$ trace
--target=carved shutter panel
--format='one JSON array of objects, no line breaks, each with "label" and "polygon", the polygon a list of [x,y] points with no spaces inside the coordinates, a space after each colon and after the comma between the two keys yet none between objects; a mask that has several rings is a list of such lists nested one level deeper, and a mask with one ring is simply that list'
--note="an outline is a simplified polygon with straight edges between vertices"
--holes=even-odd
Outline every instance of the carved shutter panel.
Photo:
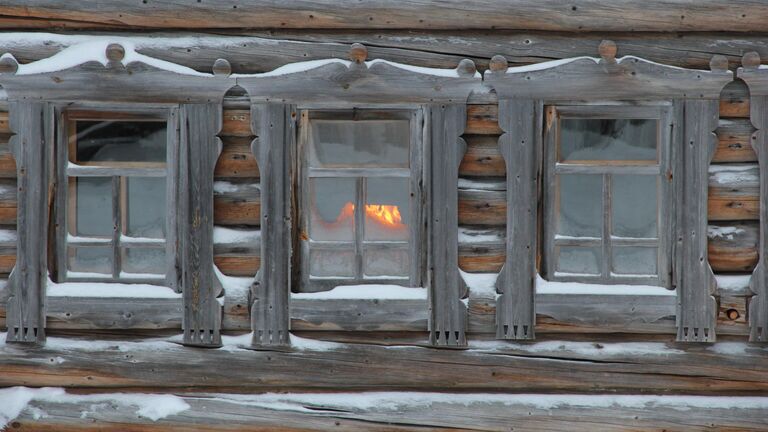
[{"label": "carved shutter panel", "polygon": [[221,105],[217,103],[183,104],[180,110],[179,207],[179,253],[184,309],[184,344],[199,346],[221,346],[220,332],[222,309],[216,298],[220,293],[220,285],[213,269],[213,184],[214,168],[221,149],[221,143],[217,135],[221,126]]},{"label": "carved shutter panel", "polygon": [[496,312],[497,338],[504,339],[534,339],[535,313],[534,303],[535,295],[537,228],[537,202],[538,148],[540,144],[536,139],[536,122],[540,115],[536,111],[536,102],[531,99],[504,99],[499,101],[499,125],[505,132],[499,139],[499,147],[506,164],[507,180],[506,260],[496,284],[497,291],[501,294],[498,299]]},{"label": "carved shutter panel", "polygon": [[751,122],[757,130],[752,137],[752,145],[758,157],[760,173],[760,222],[759,261],[750,280],[750,288],[754,295],[750,300],[749,311],[750,341],[757,342],[764,342],[768,340],[768,255],[768,208],[768,150],[766,146],[768,142],[766,135],[766,121],[768,121],[768,96],[761,95],[757,96],[753,93],[750,99]]},{"label": "carved shutter panel", "polygon": [[252,145],[252,150],[259,166],[261,190],[261,265],[252,291],[253,301],[251,312],[254,346],[280,346],[289,344],[289,296],[291,288],[291,249],[292,239],[290,169],[295,138],[295,107],[291,105],[272,103],[264,103],[252,105],[252,128],[257,136]]},{"label": "carved shutter panel", "polygon": [[466,122],[466,104],[461,104],[435,104],[430,107],[430,154],[427,159],[430,163],[428,177],[430,184],[429,193],[431,198],[429,211],[428,280],[431,313],[429,324],[431,343],[435,345],[452,346],[466,346],[466,305],[460,300],[466,295],[466,287],[460,275],[458,265],[458,167],[467,148],[462,136]]},{"label": "carved shutter panel", "polygon": [[41,343],[45,342],[45,309],[46,287],[48,278],[47,259],[49,171],[50,167],[49,144],[53,135],[53,120],[52,107],[43,102],[11,102],[10,107],[11,130],[17,134],[12,137],[11,148],[17,164],[18,205],[17,228],[18,233],[17,246],[17,262],[12,272],[9,283],[9,297],[7,307],[8,342]]},{"label": "carved shutter panel", "polygon": [[[676,198],[683,211],[677,211],[678,219],[676,239],[677,268],[675,277],[678,292],[678,303],[677,341],[708,342],[716,341],[715,329],[717,309],[714,297],[715,279],[708,261],[707,249],[708,195],[708,168],[716,147],[716,138],[713,132],[718,124],[719,100],[684,100],[683,105],[683,139],[676,151],[682,167],[682,186],[677,189],[681,195]],[[680,102],[676,102],[678,113]]]}]

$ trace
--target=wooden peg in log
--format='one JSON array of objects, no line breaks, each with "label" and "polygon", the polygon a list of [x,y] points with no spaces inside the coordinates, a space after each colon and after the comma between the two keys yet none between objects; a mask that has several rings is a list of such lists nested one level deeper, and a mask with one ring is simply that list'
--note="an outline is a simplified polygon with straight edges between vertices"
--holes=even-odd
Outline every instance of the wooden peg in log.
[{"label": "wooden peg in log", "polygon": [[742,58],[742,66],[746,69],[756,69],[760,67],[761,61],[760,56],[756,51],[752,51],[744,54]]},{"label": "wooden peg in log", "polygon": [[122,45],[116,43],[112,43],[107,46],[106,51],[106,56],[108,60],[108,67],[113,69],[118,68],[118,69],[123,67],[122,62],[125,56],[125,51]]},{"label": "wooden peg in log", "polygon": [[0,59],[0,73],[16,73],[18,69],[18,62],[13,56],[9,55]]},{"label": "wooden peg in log", "polygon": [[599,55],[601,56],[603,62],[607,64],[612,64],[616,62],[615,58],[617,53],[617,47],[614,41],[610,40],[603,40],[600,44],[598,48]]},{"label": "wooden peg in log", "polygon": [[489,68],[491,72],[496,73],[505,73],[508,68],[508,61],[504,56],[500,55],[494,55],[491,59],[489,64]]},{"label": "wooden peg in log", "polygon": [[363,44],[357,43],[353,43],[349,51],[349,59],[358,64],[361,64],[366,61],[368,54],[367,48]]},{"label": "wooden peg in log", "polygon": [[225,59],[219,59],[215,60],[214,65],[213,63],[212,71],[215,76],[221,76],[226,77],[231,74],[231,66],[229,62]]},{"label": "wooden peg in log", "polygon": [[473,77],[477,71],[475,63],[469,59],[462,59],[457,67],[457,72],[459,76],[464,77]]},{"label": "wooden peg in log", "polygon": [[723,72],[728,71],[728,60],[725,56],[721,55],[714,55],[710,61],[710,68],[712,71]]}]

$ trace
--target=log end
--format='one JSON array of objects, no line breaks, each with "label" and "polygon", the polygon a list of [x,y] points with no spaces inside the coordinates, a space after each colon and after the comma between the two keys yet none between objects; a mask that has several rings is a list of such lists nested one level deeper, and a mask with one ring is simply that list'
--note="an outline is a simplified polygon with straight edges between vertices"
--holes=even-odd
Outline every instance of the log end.
[{"label": "log end", "polygon": [[508,68],[508,61],[504,56],[500,55],[494,55],[491,59],[489,64],[489,68],[491,72],[497,73],[504,73]]},{"label": "log end", "polygon": [[710,68],[712,71],[723,72],[728,71],[728,60],[725,56],[721,55],[714,55],[710,61]]},{"label": "log end", "polygon": [[367,58],[368,54],[367,48],[363,44],[357,43],[353,43],[349,51],[349,59],[358,64],[364,63]]},{"label": "log end", "polygon": [[760,67],[761,61],[760,56],[756,51],[752,51],[744,54],[742,58],[742,66],[746,69],[756,69]]},{"label": "log end", "polygon": [[0,60],[0,73],[16,73],[18,69],[18,63],[16,59],[11,55],[4,55]]},{"label": "log end", "polygon": [[212,67],[212,71],[215,76],[221,76],[226,77],[231,74],[231,66],[229,62],[225,59],[218,58],[214,63]]},{"label": "log end", "polygon": [[598,51],[600,56],[604,62],[609,63],[614,63],[617,52],[617,46],[615,42],[611,40],[603,40],[598,47]]},{"label": "log end", "polygon": [[461,60],[456,69],[459,76],[464,77],[473,77],[477,73],[477,69],[475,64],[472,60],[468,59]]},{"label": "log end", "polygon": [[106,51],[106,55],[107,59],[111,62],[120,62],[124,59],[125,55],[125,51],[122,45],[116,43],[112,43],[107,46]]}]

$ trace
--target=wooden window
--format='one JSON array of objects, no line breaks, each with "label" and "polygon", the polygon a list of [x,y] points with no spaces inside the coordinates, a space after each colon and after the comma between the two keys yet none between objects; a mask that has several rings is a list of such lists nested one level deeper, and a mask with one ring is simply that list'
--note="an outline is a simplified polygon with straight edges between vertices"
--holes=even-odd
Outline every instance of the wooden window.
[{"label": "wooden window", "polygon": [[167,114],[163,111],[142,113],[76,110],[68,110],[63,113],[62,124],[67,145],[59,145],[58,164],[60,220],[67,229],[59,231],[58,281],[84,281],[162,283],[169,281],[174,255],[169,235],[175,229],[172,219],[168,217],[168,205],[174,205],[174,179],[168,175],[168,161],[173,160],[170,130]]},{"label": "wooden window", "polygon": [[670,250],[667,232],[671,223],[667,200],[669,184],[665,176],[669,169],[669,128],[664,127],[671,106],[567,106],[546,106],[546,114],[549,124],[545,131],[546,155],[545,218],[545,266],[546,278],[550,280],[587,282],[606,284],[638,284],[670,286]]},{"label": "wooden window", "polygon": [[338,285],[375,283],[421,286],[421,203],[420,194],[421,165],[420,112],[405,110],[355,110],[333,111],[304,110],[301,114],[299,149],[300,170],[299,200],[301,259],[299,267],[301,276],[300,290],[314,291],[331,289]]}]

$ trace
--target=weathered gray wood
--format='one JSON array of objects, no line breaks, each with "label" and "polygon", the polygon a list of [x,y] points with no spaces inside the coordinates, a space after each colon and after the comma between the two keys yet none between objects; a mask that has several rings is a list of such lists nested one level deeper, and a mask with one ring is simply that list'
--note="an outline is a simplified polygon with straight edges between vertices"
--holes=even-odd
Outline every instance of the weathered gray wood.
[{"label": "weathered gray wood", "polygon": [[677,159],[678,168],[682,168],[682,173],[676,176],[681,185],[676,190],[677,219],[676,234],[675,284],[678,290],[677,340],[689,342],[711,342],[715,340],[715,327],[717,312],[715,300],[713,296],[715,285],[714,275],[708,262],[707,239],[706,235],[707,225],[706,207],[708,178],[707,169],[714,153],[716,142],[713,132],[717,126],[718,112],[718,102],[709,100],[686,100],[677,104],[683,111],[683,139],[681,145],[675,146],[677,153],[672,157]]},{"label": "weathered gray wood", "polygon": [[201,104],[182,104],[179,113],[180,134],[178,235],[179,243],[180,284],[184,302],[184,344],[196,346],[221,346],[221,307],[217,301],[220,288],[213,267],[213,225],[214,221],[213,182],[214,168],[221,149],[221,141],[216,137],[221,127],[221,105],[216,103]]},{"label": "weathered gray wood", "polygon": [[[177,400],[187,404],[189,408],[155,421],[136,414],[147,405],[135,402],[146,396],[133,393],[69,394],[53,400],[40,397],[29,402],[16,419],[8,419],[20,430],[40,428],[62,431],[89,429],[96,423],[103,432],[124,431],[129,423],[133,428],[157,431],[184,430],[211,430],[225,425],[234,430],[349,431],[475,430],[508,432],[513,426],[515,430],[538,431],[558,430],[579,431],[610,430],[627,432],[641,430],[701,431],[705,429],[751,431],[763,430],[768,410],[768,397],[737,397],[642,395],[525,394],[427,393],[405,391],[380,394],[347,392],[340,394],[328,393],[326,399],[312,393],[271,394],[259,395],[217,393],[207,394],[176,394]],[[360,400],[370,401],[361,405]]]},{"label": "weathered gray wood", "polygon": [[765,70],[759,69],[760,57],[754,53],[750,53],[744,56],[743,67],[738,69],[738,76],[746,82],[750,91],[750,110],[751,122],[757,130],[752,136],[752,146],[758,158],[759,168],[759,208],[760,226],[758,263],[753,273],[750,283],[750,290],[755,294],[750,301],[749,310],[750,340],[756,342],[768,342],[768,257],[766,253],[768,249],[768,148],[768,140],[766,136],[768,125],[768,75]]},{"label": "weathered gray wood", "polygon": [[768,388],[768,351],[740,342],[718,343],[714,346],[677,344],[665,340],[628,342],[624,336],[580,342],[558,339],[522,344],[488,340],[472,342],[468,350],[452,350],[410,346],[393,341],[394,346],[354,343],[299,349],[256,351],[229,346],[225,349],[196,349],[158,340],[142,346],[136,340],[52,338],[48,348],[22,347],[6,344],[0,347],[0,361],[3,365],[0,386],[53,386],[98,388],[141,387],[159,390],[182,388],[203,391],[216,388],[239,389],[252,393],[279,390],[379,390],[418,389],[422,391],[542,392],[608,392],[684,394],[743,394],[764,395]]},{"label": "weathered gray wood", "polygon": [[51,297],[47,298],[46,310],[47,324],[50,329],[107,330],[154,330],[171,329],[180,330],[182,326],[183,308],[181,299],[155,298],[106,298],[84,297]]},{"label": "weathered gray wood", "polygon": [[499,139],[499,147],[507,168],[506,188],[507,192],[506,245],[506,259],[496,284],[496,290],[501,294],[497,301],[496,318],[496,336],[501,339],[534,339],[535,315],[534,308],[537,248],[537,217],[539,161],[541,141],[536,135],[537,125],[541,120],[541,106],[531,99],[503,99],[499,104],[499,116],[500,126],[505,132]]},{"label": "weathered gray wood", "polygon": [[430,318],[429,327],[431,343],[442,346],[462,346],[466,344],[466,307],[461,300],[465,296],[466,288],[459,273],[458,262],[458,167],[466,150],[466,144],[461,136],[466,122],[466,104],[434,104],[429,107],[430,146],[427,154],[429,190],[428,195],[428,282],[430,305]]},{"label": "weathered gray wood", "polygon": [[289,295],[291,291],[291,269],[292,229],[291,196],[291,170],[296,137],[295,106],[277,103],[254,104],[252,106],[252,129],[257,136],[252,145],[252,150],[258,162],[261,175],[261,265],[252,290],[252,300],[251,315],[253,335],[253,346],[258,347],[281,346],[289,344]]},{"label": "weathered gray wood", "polygon": [[53,134],[53,118],[51,106],[43,102],[25,102],[11,103],[11,129],[17,134],[12,137],[11,146],[17,165],[18,183],[17,250],[17,262],[11,274],[9,282],[10,295],[8,301],[8,342],[45,343],[45,301],[48,276],[49,171],[51,166],[50,153]]},{"label": "weathered gray wood", "polygon": [[148,1],[126,4],[118,0],[86,0],[73,5],[43,0],[8,0],[0,7],[1,25],[7,28],[48,28],[52,26],[76,29],[161,29],[215,28],[364,29],[372,28],[449,30],[483,29],[598,31],[764,31],[762,18],[768,13],[768,6],[746,0],[735,0],[726,7],[719,0],[703,0],[693,4],[684,0],[655,0],[639,4],[630,0],[615,0],[608,3],[594,0],[580,0],[565,8],[559,0],[520,0],[511,5],[506,2],[489,0],[435,2],[431,1],[360,2],[345,0],[331,4],[318,0],[309,0],[296,3],[278,3],[262,0],[234,6],[224,0],[210,0],[190,7],[180,4]]},{"label": "weathered gray wood", "polygon": [[413,331],[426,332],[428,327],[428,301],[424,300],[390,300],[386,299],[376,300],[317,300],[291,299],[291,329],[295,331],[309,330],[316,331]]}]

